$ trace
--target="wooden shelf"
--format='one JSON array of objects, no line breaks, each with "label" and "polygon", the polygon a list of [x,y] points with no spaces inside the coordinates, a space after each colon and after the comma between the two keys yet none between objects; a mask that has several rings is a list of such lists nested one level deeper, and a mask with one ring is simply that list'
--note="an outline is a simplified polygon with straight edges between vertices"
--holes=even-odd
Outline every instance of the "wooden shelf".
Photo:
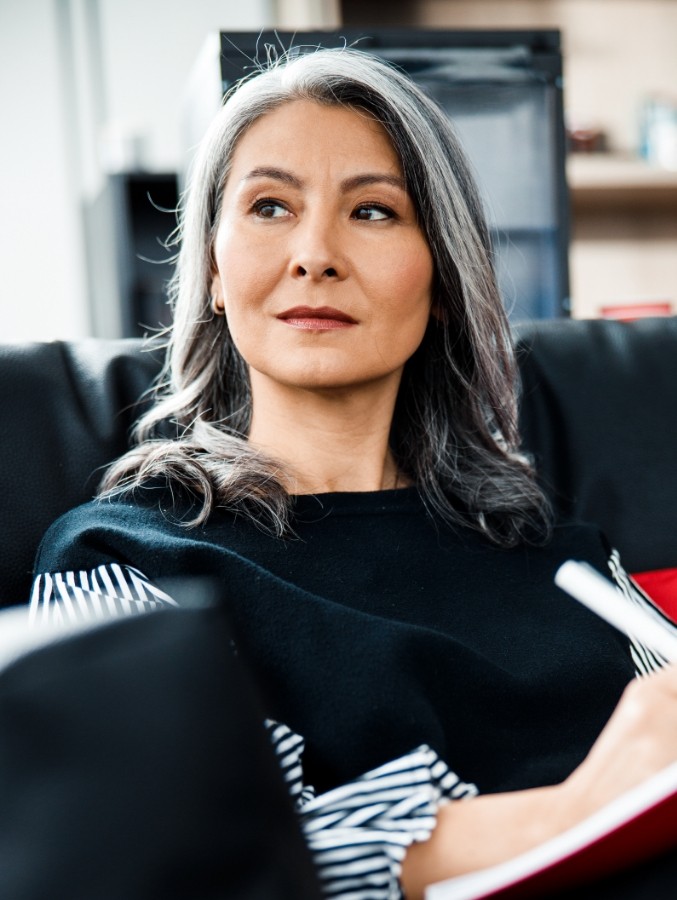
[{"label": "wooden shelf", "polygon": [[656,210],[677,209],[677,172],[658,168],[634,157],[600,153],[596,154],[571,154],[567,161],[567,176],[573,208],[583,210],[588,209],[621,207],[637,209]]}]

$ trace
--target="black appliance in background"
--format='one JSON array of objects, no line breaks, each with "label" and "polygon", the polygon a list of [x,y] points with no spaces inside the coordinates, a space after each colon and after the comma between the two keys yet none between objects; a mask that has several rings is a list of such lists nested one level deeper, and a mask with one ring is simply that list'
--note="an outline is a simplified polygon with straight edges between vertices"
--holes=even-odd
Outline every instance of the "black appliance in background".
[{"label": "black appliance in background", "polygon": [[493,237],[499,283],[504,303],[512,320],[550,318],[567,315],[570,309],[568,267],[568,197],[565,176],[565,150],[560,33],[554,30],[489,31],[343,28],[332,31],[284,32],[221,32],[219,61],[222,94],[272,53],[301,53],[317,47],[350,46],[386,59],[407,72],[449,115],[476,171]]},{"label": "black appliance in background", "polygon": [[175,249],[165,246],[176,225],[176,208],[178,200],[178,181],[175,173],[154,173],[142,171],[130,171],[108,175],[101,191],[84,209],[85,237],[93,334],[98,337],[138,337],[154,333],[171,323],[171,314],[167,300],[167,284],[172,275]]}]

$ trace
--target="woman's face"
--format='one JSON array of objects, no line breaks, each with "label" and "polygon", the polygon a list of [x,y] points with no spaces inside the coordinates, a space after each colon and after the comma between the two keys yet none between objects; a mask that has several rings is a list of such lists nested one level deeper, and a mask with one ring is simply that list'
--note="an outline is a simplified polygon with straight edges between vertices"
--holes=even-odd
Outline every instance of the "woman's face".
[{"label": "woman's face", "polygon": [[310,101],[293,101],[260,118],[241,138],[236,148],[224,195],[214,248],[215,270],[212,291],[218,304],[222,303],[233,340],[252,371],[252,385],[265,379],[305,389],[346,389],[385,379],[399,383],[403,366],[422,341],[431,310],[432,258],[405,186],[398,158],[383,128],[367,115],[345,107],[324,106]]}]

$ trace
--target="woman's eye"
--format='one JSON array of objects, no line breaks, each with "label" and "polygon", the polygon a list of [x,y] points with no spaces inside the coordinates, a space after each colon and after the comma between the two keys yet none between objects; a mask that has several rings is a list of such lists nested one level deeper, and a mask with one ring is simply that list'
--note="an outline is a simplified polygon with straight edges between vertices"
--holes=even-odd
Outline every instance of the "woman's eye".
[{"label": "woman's eye", "polygon": [[352,217],[361,221],[379,221],[392,218],[394,214],[391,210],[383,206],[372,204],[365,204],[356,208]]},{"label": "woman's eye", "polygon": [[270,219],[283,217],[288,215],[288,210],[279,202],[274,200],[267,199],[258,201],[254,205],[254,211],[259,217]]}]

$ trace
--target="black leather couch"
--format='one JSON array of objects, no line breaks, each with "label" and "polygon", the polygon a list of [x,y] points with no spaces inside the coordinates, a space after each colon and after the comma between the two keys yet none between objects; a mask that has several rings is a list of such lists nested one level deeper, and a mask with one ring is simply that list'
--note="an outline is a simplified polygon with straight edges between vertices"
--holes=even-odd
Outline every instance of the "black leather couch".
[{"label": "black leather couch", "polygon": [[[605,321],[558,321],[522,324],[517,331],[518,352],[524,385],[521,412],[526,447],[535,456],[541,475],[563,513],[600,523],[632,573],[677,565],[677,319],[646,319],[628,324]],[[126,449],[129,429],[140,408],[136,404],[160,366],[159,354],[142,350],[139,341],[89,341],[0,346],[0,491],[3,512],[0,539],[0,605],[26,602],[30,588],[33,557],[42,533],[58,515],[92,496],[103,467]]]},{"label": "black leather couch", "polygon": [[[261,712],[256,690],[243,667],[223,652],[229,638],[222,612],[215,608],[155,615],[119,622],[32,653],[0,674],[0,896],[21,900],[63,895],[75,900],[193,900],[316,900],[320,892],[276,763],[260,727]],[[521,412],[526,443],[563,513],[598,521],[622,552],[628,568],[634,572],[677,565],[677,465],[677,318],[633,323],[556,321],[519,327],[518,348],[524,386]],[[85,342],[0,346],[0,492],[3,512],[0,551],[0,596],[3,606],[27,601],[33,556],[43,532],[57,515],[92,496],[102,467],[126,449],[128,429],[138,413],[138,401],[160,366],[159,358],[142,350],[138,342]],[[648,896],[640,871],[640,890],[627,896]],[[612,884],[606,896],[626,896]]]}]

